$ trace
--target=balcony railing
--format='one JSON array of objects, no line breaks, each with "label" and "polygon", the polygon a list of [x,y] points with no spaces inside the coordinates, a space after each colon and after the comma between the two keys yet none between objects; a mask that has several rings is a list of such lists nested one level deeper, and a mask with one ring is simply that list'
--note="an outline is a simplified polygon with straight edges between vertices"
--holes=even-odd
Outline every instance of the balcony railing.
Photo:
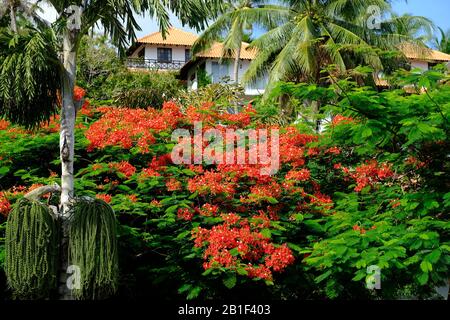
[{"label": "balcony railing", "polygon": [[128,68],[144,69],[157,70],[177,70],[181,69],[184,65],[185,61],[176,60],[168,61],[159,61],[156,59],[131,58],[127,58],[126,64]]}]

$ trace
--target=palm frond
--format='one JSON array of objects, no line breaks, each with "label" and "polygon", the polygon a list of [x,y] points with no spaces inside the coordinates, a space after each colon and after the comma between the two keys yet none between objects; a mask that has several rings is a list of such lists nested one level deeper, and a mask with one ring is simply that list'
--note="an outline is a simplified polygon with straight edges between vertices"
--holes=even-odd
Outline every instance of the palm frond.
[{"label": "palm frond", "polygon": [[57,110],[57,98],[60,91],[61,68],[57,55],[56,38],[51,28],[43,31],[35,30],[29,30],[20,34],[13,34],[7,31],[0,31],[0,116],[16,124],[32,128],[49,119]]}]

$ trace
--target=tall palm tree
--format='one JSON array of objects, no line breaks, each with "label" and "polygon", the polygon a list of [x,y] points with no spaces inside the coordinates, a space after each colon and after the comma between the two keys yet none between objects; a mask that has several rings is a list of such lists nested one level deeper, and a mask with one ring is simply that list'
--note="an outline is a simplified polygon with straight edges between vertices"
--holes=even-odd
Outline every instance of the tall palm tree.
[{"label": "tall palm tree", "polygon": [[38,12],[43,10],[39,6],[39,1],[35,3],[27,0],[4,0],[0,5],[0,17],[4,15],[7,12],[9,12],[10,22],[10,27],[13,32],[17,33],[18,29],[17,18],[18,13],[22,15],[26,18],[34,21],[35,22],[41,22],[41,18],[39,17]]},{"label": "tall palm tree", "polygon": [[387,31],[386,24],[381,24],[380,28],[368,28],[367,23],[368,19],[367,8],[371,5],[377,6],[382,14],[390,11],[389,1],[381,0],[371,0],[367,1],[353,0],[280,0],[281,4],[265,8],[278,17],[283,19],[282,23],[251,43],[251,46],[259,49],[259,55],[252,63],[244,76],[244,83],[249,82],[270,71],[269,87],[279,80],[301,81],[320,83],[322,78],[321,69],[330,64],[335,65],[338,72],[344,73],[349,65],[355,61],[371,66],[376,70],[382,70],[383,66],[379,56],[374,48],[393,49],[401,42],[411,38],[411,35],[403,35],[394,30]]},{"label": "tall palm tree", "polygon": [[432,39],[433,33],[435,28],[434,24],[430,19],[420,16],[413,16],[409,14],[399,15],[392,13],[390,19],[383,23],[384,30],[386,33],[390,33],[402,35],[408,38],[425,43]]},{"label": "tall palm tree", "polygon": [[223,40],[223,48],[222,57],[229,57],[234,56],[233,80],[237,83],[239,82],[239,68],[242,46],[242,41],[250,35],[252,31],[253,24],[259,24],[265,26],[274,24],[275,18],[268,16],[269,12],[265,8],[263,4],[266,1],[258,0],[229,0],[225,2],[222,15],[212,24],[206,29],[194,44],[192,50],[194,55],[211,47],[214,42]]},{"label": "tall palm tree", "polygon": [[442,28],[438,27],[438,29],[440,33],[440,38],[436,37],[434,39],[434,45],[436,48],[438,50],[445,53],[450,54],[450,29],[445,32],[444,31]]},{"label": "tall palm tree", "polygon": [[[170,26],[169,10],[175,13],[183,23],[200,30],[205,27],[208,18],[214,17],[221,5],[221,0],[191,0],[187,1],[169,0],[47,0],[60,16],[51,28],[42,30],[23,30],[17,35],[6,32],[2,33],[0,47],[0,89],[0,117],[4,117],[14,122],[30,126],[47,118],[53,113],[57,92],[61,93],[62,104],[60,118],[61,197],[60,202],[61,209],[58,213],[62,229],[61,246],[66,249],[67,241],[68,218],[71,203],[74,198],[74,131],[77,106],[74,100],[74,90],[76,78],[77,54],[81,39],[95,25],[102,25],[112,42],[123,51],[128,42],[136,38],[135,31],[140,29],[134,15],[146,13],[156,18],[164,35]],[[64,298],[71,298],[70,292],[63,279],[61,286]],[[67,256],[62,256],[60,260],[63,269],[67,262]],[[51,84],[40,82],[42,78],[48,76]],[[32,110],[33,102],[38,105]],[[60,252],[68,252],[64,249]]]}]

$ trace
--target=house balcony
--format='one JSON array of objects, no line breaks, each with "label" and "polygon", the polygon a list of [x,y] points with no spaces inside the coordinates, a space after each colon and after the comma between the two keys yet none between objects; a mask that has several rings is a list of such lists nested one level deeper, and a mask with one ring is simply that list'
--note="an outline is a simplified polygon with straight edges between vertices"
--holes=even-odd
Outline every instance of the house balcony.
[{"label": "house balcony", "polygon": [[180,60],[162,61],[155,59],[133,58],[128,58],[126,61],[126,65],[129,69],[140,70],[160,70],[175,71],[180,70],[184,66],[186,62]]}]

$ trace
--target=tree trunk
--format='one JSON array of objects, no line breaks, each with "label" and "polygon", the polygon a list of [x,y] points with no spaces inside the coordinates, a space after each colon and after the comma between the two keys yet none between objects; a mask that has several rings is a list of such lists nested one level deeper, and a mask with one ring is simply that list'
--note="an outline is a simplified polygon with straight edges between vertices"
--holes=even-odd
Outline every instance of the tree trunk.
[{"label": "tree trunk", "polygon": [[68,261],[68,228],[70,208],[72,200],[74,196],[74,173],[73,169],[74,155],[74,135],[76,112],[73,96],[76,74],[76,62],[75,33],[67,30],[64,35],[63,40],[63,67],[64,65],[63,75],[61,120],[60,139],[61,179],[61,190],[60,213],[59,217],[61,228],[60,259],[60,280],[59,289],[60,299],[64,300],[73,299],[71,291],[67,285],[68,273],[67,275]]},{"label": "tree trunk", "polygon": [[314,120],[315,118],[315,129],[317,133],[320,133],[321,129],[321,120],[317,118],[318,115],[320,111],[320,108],[321,106],[319,101],[312,101],[311,104],[313,115]]},{"label": "tree trunk", "polygon": [[236,51],[236,55],[234,65],[234,70],[233,74],[234,78],[234,82],[237,84],[239,84],[239,69],[240,65],[241,49],[241,43],[240,45],[239,43],[238,48]]},{"label": "tree trunk", "polygon": [[11,30],[15,33],[17,33],[17,27],[16,14],[15,9],[13,3],[10,3],[10,22]]}]

